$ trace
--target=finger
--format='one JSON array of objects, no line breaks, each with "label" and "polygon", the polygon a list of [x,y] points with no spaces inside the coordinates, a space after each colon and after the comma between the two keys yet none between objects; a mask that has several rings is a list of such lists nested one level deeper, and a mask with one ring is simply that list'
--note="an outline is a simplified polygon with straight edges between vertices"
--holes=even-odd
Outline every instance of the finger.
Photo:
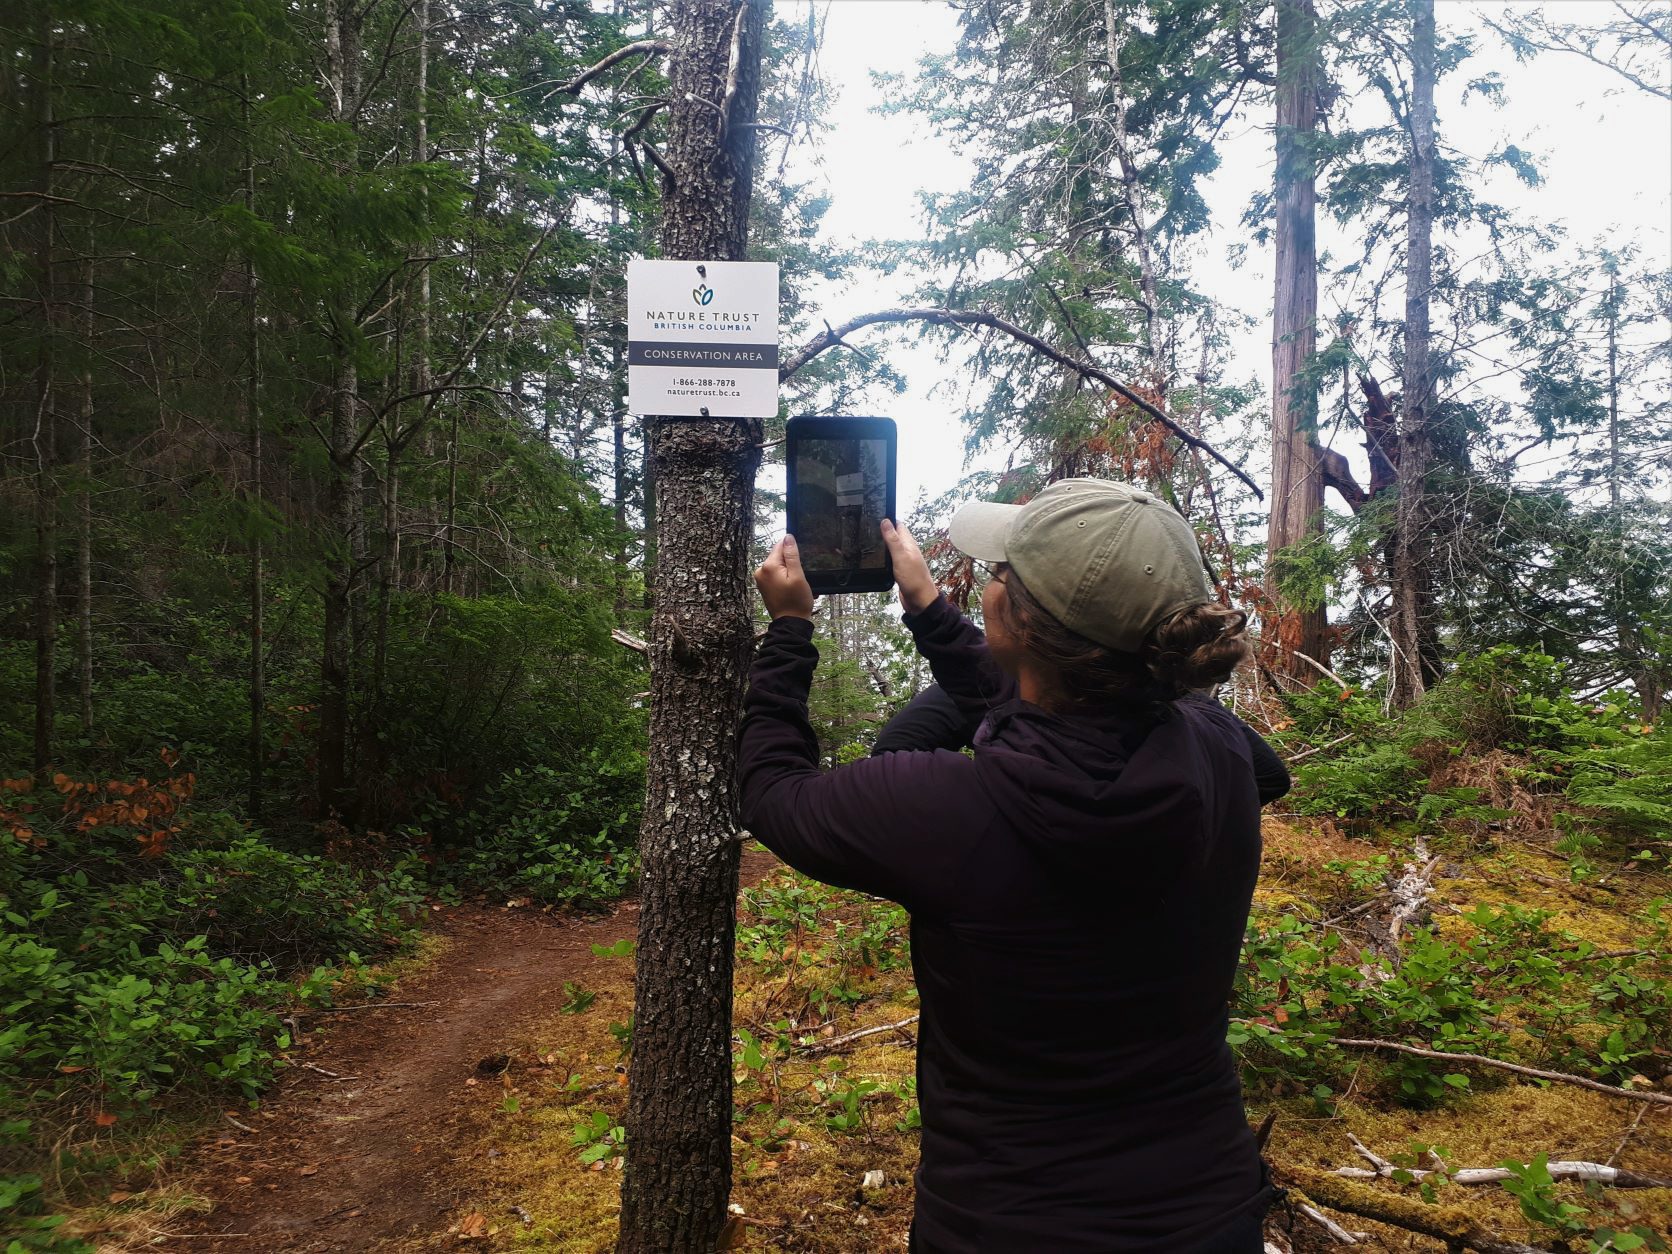
[{"label": "finger", "polygon": [[786,534],[779,546],[782,550],[782,559],[785,571],[792,579],[801,578],[803,574],[802,567],[798,546],[792,534]]}]

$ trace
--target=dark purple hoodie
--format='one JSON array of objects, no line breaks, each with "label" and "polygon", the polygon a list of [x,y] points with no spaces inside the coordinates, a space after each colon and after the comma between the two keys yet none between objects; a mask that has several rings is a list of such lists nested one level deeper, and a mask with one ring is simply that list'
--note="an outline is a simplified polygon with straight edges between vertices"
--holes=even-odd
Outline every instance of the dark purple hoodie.
[{"label": "dark purple hoodie", "polygon": [[893,898],[912,911],[912,956],[922,1007],[917,1066],[923,1130],[916,1194],[916,1241],[924,1251],[1213,1254],[1243,1248],[1227,1234],[1247,1231],[1268,1197],[1226,1037],[1227,1007],[1260,856],[1259,805],[1246,728],[1217,702],[1193,696],[1173,702],[1161,719],[1133,714],[1065,718],[1013,697],[1014,685],[994,667],[981,633],[943,599],[906,621],[941,687],[966,710],[991,707],[970,756],[948,751],[891,753],[822,773],[805,703],[817,656],[809,621],[784,617],[771,624],[752,671],[738,755],[742,824],[794,868],[831,883]]}]

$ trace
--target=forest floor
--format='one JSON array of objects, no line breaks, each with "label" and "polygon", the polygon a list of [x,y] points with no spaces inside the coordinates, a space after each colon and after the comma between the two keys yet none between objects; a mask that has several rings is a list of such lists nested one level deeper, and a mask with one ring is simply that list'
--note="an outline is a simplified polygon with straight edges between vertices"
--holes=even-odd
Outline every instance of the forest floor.
[{"label": "forest floor", "polygon": [[[635,902],[601,916],[563,919],[525,908],[458,907],[439,916],[444,944],[375,1011],[320,1012],[309,1020],[285,1080],[254,1115],[237,1111],[178,1165],[146,1231],[127,1230],[150,1246],[209,1251],[402,1252],[508,1249],[600,1254],[614,1247],[631,1022]],[[755,847],[745,851],[738,934],[734,1219],[721,1248],[828,1254],[904,1250],[917,1150],[913,1020],[917,1005],[901,908],[813,883]],[[1672,1109],[1475,1068],[1465,1088],[1419,1105],[1400,1100],[1393,1070],[1375,1053],[1353,1059],[1334,1093],[1290,1079],[1282,1060],[1259,1054],[1268,1077],[1249,1091],[1250,1120],[1276,1115],[1267,1154],[1278,1170],[1326,1184],[1338,1168],[1364,1166],[1353,1137],[1375,1153],[1419,1165],[1423,1146],[1441,1147],[1454,1167],[1491,1167],[1536,1156],[1612,1162],[1648,1175],[1672,1176]],[[1425,915],[1437,936],[1467,937],[1477,906],[1511,904],[1548,913],[1550,927],[1608,948],[1634,945],[1642,909],[1672,892],[1664,876],[1629,868],[1603,889],[1567,881],[1560,858],[1518,842],[1482,841],[1437,858]],[[1402,856],[1386,835],[1346,832],[1329,820],[1269,819],[1255,921],[1341,914],[1343,901],[1381,901],[1367,874]],[[1443,1214],[1541,1249],[1563,1248],[1501,1186],[1444,1188],[1432,1206],[1410,1184],[1342,1182],[1346,1192],[1438,1222]],[[1598,1190],[1567,1183],[1543,1191],[1548,1200],[1586,1207],[1590,1223],[1669,1230],[1672,1189]],[[1444,1242],[1331,1210],[1365,1250],[1441,1252]],[[1299,1211],[1275,1214],[1269,1234],[1285,1254],[1342,1249]],[[1371,943],[1377,907],[1322,921],[1354,943]]]},{"label": "forest floor", "polygon": [[[571,988],[592,986],[611,961],[592,951],[636,935],[638,902],[626,899],[606,914],[559,916],[532,909],[475,904],[444,909],[435,916],[437,944],[418,971],[399,982],[384,1002],[306,1015],[285,1076],[256,1112],[229,1110],[224,1124],[182,1157],[155,1196],[159,1209],[108,1249],[164,1247],[242,1254],[288,1251],[327,1254],[420,1250],[450,1245],[518,1223],[514,1198],[497,1198],[484,1188],[484,1171],[501,1153],[481,1143],[485,1122],[503,1115],[511,1088],[536,1082],[545,1070],[511,1048],[530,1024],[559,1013]],[[742,883],[754,884],[779,865],[770,853],[744,852]]]}]

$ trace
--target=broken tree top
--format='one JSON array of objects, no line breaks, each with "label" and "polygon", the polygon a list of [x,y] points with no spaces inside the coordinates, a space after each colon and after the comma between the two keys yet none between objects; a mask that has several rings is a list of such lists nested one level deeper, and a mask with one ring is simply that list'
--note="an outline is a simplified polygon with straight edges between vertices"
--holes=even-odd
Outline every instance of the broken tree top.
[{"label": "broken tree top", "polygon": [[775,263],[704,261],[634,260],[628,266],[628,408],[634,414],[725,417],[771,417],[778,412],[779,266]]}]

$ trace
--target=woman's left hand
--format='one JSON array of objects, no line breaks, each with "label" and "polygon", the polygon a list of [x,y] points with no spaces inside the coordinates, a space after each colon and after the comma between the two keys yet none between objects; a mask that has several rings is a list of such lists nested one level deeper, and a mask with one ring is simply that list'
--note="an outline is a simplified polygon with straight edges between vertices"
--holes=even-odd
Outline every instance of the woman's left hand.
[{"label": "woman's left hand", "polygon": [[766,560],[755,572],[754,579],[770,618],[795,617],[812,620],[814,596],[803,570],[794,536],[786,535],[773,547]]}]

